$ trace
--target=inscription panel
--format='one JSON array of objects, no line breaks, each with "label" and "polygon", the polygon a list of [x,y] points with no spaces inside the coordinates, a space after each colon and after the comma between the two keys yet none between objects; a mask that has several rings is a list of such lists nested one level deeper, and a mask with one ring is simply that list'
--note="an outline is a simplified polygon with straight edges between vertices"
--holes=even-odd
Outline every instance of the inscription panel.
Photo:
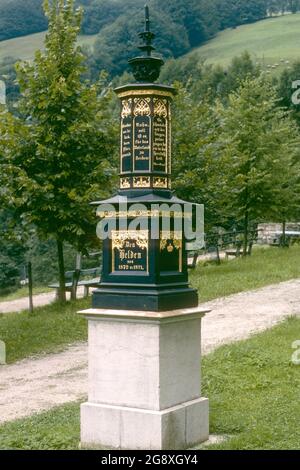
[{"label": "inscription panel", "polygon": [[138,116],[134,118],[134,171],[150,172],[150,159],[151,137],[151,123],[150,116]]},{"label": "inscription panel", "polygon": [[167,159],[168,155],[167,136],[167,126],[168,124],[166,118],[156,117],[155,115],[153,122],[153,170],[167,173]]},{"label": "inscription panel", "polygon": [[[133,97],[122,100],[121,123],[121,176],[123,176],[120,181],[121,189],[138,188],[147,188],[151,187],[168,189],[168,179],[166,178],[169,173],[171,145],[170,140],[170,106],[169,99],[157,96],[151,97]],[[131,179],[124,178],[130,174],[136,175]],[[156,173],[150,177],[146,176],[152,172]]]},{"label": "inscription panel", "polygon": [[121,158],[122,162],[122,173],[129,172],[131,171],[132,151],[132,127],[131,118],[127,118],[123,120],[122,125],[122,131],[121,135],[122,137],[121,150],[122,154]]},{"label": "inscription panel", "polygon": [[132,166],[132,147],[133,143],[132,130],[132,99],[122,101],[121,124],[121,173],[127,173],[132,171],[131,164]]},{"label": "inscription panel", "polygon": [[162,100],[154,97],[154,107],[153,130],[153,171],[168,173],[168,128],[169,124],[168,119],[168,105],[167,100]]},{"label": "inscription panel", "polygon": [[112,272],[141,272],[148,273],[149,269],[148,261],[149,235],[148,231],[112,231]]}]

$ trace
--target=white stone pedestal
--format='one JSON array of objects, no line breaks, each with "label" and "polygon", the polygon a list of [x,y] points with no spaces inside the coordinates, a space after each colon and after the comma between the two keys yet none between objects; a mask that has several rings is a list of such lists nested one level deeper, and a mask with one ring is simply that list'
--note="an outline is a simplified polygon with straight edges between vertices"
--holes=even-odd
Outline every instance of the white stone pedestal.
[{"label": "white stone pedestal", "polygon": [[81,405],[81,445],[85,448],[97,448],[102,447],[111,449],[172,450],[189,448],[208,439],[209,433],[208,399],[201,397],[201,319],[207,311],[199,308],[164,312],[144,312],[91,309],[79,313],[85,316],[89,324],[89,383],[88,402]]}]

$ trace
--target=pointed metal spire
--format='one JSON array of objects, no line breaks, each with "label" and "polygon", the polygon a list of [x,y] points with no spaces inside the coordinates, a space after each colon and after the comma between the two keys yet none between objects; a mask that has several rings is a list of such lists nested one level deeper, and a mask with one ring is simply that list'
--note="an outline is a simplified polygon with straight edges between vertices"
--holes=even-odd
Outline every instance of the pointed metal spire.
[{"label": "pointed metal spire", "polygon": [[145,8],[145,30],[139,33],[139,36],[143,43],[139,48],[145,55],[141,57],[137,57],[128,61],[132,69],[134,75],[137,81],[142,82],[151,82],[156,80],[159,76],[161,67],[164,63],[162,59],[152,56],[152,52],[156,50],[152,43],[156,35],[151,31],[151,25],[150,18],[149,7],[146,3]]},{"label": "pointed metal spire", "polygon": [[146,32],[150,32],[150,19],[149,8],[147,4],[145,6],[145,30]]},{"label": "pointed metal spire", "polygon": [[139,36],[142,40],[144,44],[140,46],[139,45],[139,49],[146,53],[147,57],[151,57],[151,53],[155,50],[155,47],[151,44],[155,37],[155,35],[150,29],[150,17],[149,8],[147,4],[145,6],[145,31],[139,33]]}]

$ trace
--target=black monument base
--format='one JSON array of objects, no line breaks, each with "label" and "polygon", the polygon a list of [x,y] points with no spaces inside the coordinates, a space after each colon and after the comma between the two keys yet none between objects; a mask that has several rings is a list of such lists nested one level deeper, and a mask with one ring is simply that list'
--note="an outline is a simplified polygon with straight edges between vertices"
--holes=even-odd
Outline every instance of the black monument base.
[{"label": "black monument base", "polygon": [[130,310],[141,311],[155,311],[159,312],[187,308],[193,308],[198,306],[198,290],[187,287],[178,288],[152,289],[144,289],[103,287],[93,292],[92,303],[93,308]]}]

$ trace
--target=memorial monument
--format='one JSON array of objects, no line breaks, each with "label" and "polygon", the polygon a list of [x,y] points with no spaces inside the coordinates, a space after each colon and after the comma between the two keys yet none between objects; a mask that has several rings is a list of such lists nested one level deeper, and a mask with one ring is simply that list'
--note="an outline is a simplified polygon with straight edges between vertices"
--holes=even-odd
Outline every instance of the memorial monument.
[{"label": "memorial monument", "polygon": [[208,399],[201,397],[200,367],[201,363],[201,319],[206,312],[199,308],[197,291],[189,286],[184,221],[192,222],[193,208],[175,196],[171,188],[171,106],[175,91],[172,87],[156,84],[164,60],[152,55],[154,34],[150,30],[149,10],[146,5],[145,29],[140,35],[142,56],[129,60],[136,83],[123,86],[115,90],[121,102],[120,188],[117,194],[108,200],[95,202],[102,225],[106,227],[103,245],[103,269],[100,288],[93,293],[92,309],[81,312],[89,321],[89,401],[81,406],[81,442],[83,447],[99,447],[129,449],[185,449],[208,439]]}]

